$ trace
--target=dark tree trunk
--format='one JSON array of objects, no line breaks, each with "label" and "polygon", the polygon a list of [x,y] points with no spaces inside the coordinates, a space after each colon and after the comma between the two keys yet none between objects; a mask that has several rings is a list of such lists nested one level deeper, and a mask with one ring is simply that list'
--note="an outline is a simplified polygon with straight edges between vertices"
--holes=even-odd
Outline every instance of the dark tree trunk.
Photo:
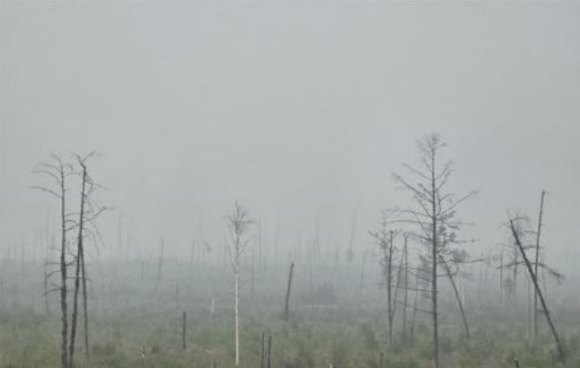
[{"label": "dark tree trunk", "polygon": [[284,313],[284,317],[285,321],[289,321],[289,306],[291,289],[292,281],[293,277],[294,263],[292,262],[289,269],[287,288],[285,300]]},{"label": "dark tree trunk", "polygon": [[446,274],[451,283],[454,294],[459,307],[462,320],[467,340],[470,339],[470,332],[464,308],[459,293],[454,277],[451,272],[451,270],[449,266],[445,260],[441,255],[440,258],[442,264],[443,264]]},{"label": "dark tree trunk", "polygon": [[392,267],[393,245],[393,231],[390,231],[390,238],[388,246],[387,262],[386,269],[386,282],[387,292],[388,314],[388,327],[389,345],[393,345],[393,313],[392,290]]},{"label": "dark tree trunk", "polygon": [[547,304],[541,291],[539,286],[536,274],[534,272],[531,264],[520,241],[519,236],[514,226],[513,220],[510,220],[510,224],[511,228],[513,234],[518,248],[526,266],[535,288],[535,291],[540,301],[545,315],[549,325],[555,341],[558,350],[560,362],[565,363],[565,354],[561,342],[554,325],[552,320],[550,314]]},{"label": "dark tree trunk", "polygon": [[436,196],[437,192],[435,168],[435,152],[433,151],[431,155],[431,196],[432,194],[431,203],[431,222],[432,232],[431,236],[432,268],[431,278],[432,294],[432,310],[433,332],[433,356],[435,364],[435,368],[439,368],[438,320],[437,297],[438,290],[437,287],[437,276],[438,254],[438,220]]},{"label": "dark tree trunk", "polygon": [[60,262],[61,284],[60,290],[61,308],[61,319],[62,323],[61,336],[61,360],[62,368],[68,368],[68,352],[67,348],[68,336],[68,317],[67,294],[67,275],[66,252],[66,217],[65,194],[65,178],[64,169],[61,164],[60,168],[61,200],[61,239]]},{"label": "dark tree trunk", "polygon": [[268,343],[267,363],[267,368],[271,368],[272,348],[272,336],[269,336]]},{"label": "dark tree trunk", "polygon": [[[542,225],[545,193],[544,189],[541,194],[540,207],[539,217],[538,221],[536,243],[535,252],[535,256],[534,273],[538,276],[538,268],[540,256],[540,245]],[[538,298],[536,293],[534,293],[534,336],[537,337],[538,335]]]},{"label": "dark tree trunk", "polygon": [[164,241],[165,240],[161,239],[161,244],[159,260],[158,265],[158,269],[156,281],[156,292],[158,295],[159,291],[159,288],[161,280],[162,274],[164,255]]},{"label": "dark tree trunk", "polygon": [[[69,367],[73,367],[78,315],[78,301],[81,283],[81,269],[84,268],[84,252],[83,248],[85,217],[86,187],[87,181],[87,176],[86,167],[81,162],[82,172],[82,180],[80,206],[78,229],[76,265],[74,290],[73,299],[73,306],[71,326],[71,336],[69,348]],[[86,284],[83,280],[83,283],[86,288]],[[83,299],[86,301],[86,294]],[[84,279],[84,271],[82,276]]]},{"label": "dark tree trunk", "polygon": [[187,318],[185,310],[182,315],[182,349],[185,350],[186,350],[186,338],[187,322]]},{"label": "dark tree trunk", "polygon": [[86,265],[84,253],[84,248],[82,248],[81,259],[81,268],[82,290],[83,301],[84,333],[85,355],[88,360],[90,355],[89,334],[88,320],[89,316],[88,311],[88,304],[87,283],[87,278]]}]

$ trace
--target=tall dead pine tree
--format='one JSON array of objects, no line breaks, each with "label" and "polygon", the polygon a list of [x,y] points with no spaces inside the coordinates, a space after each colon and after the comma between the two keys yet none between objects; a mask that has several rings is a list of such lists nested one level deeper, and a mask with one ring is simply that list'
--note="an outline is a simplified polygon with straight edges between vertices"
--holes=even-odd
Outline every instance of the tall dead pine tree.
[{"label": "tall dead pine tree", "polygon": [[61,318],[61,364],[62,368],[69,368],[68,351],[68,328],[67,279],[68,264],[66,256],[67,252],[67,235],[69,228],[67,219],[66,204],[66,195],[67,191],[66,182],[67,177],[72,174],[72,167],[64,162],[59,156],[52,155],[52,162],[44,162],[38,165],[35,172],[51,179],[53,185],[49,186],[33,186],[33,188],[55,196],[59,201],[60,229],[60,251],[59,262],[60,284],[59,288],[60,294]]},{"label": "tall dead pine tree", "polygon": [[433,331],[433,357],[435,368],[439,368],[439,335],[438,312],[438,269],[440,262],[440,257],[446,257],[453,244],[460,243],[456,237],[456,232],[463,223],[455,218],[457,207],[466,200],[474,196],[476,192],[470,192],[466,195],[457,199],[453,193],[447,192],[446,187],[453,172],[451,161],[441,163],[440,152],[446,145],[438,134],[433,133],[424,137],[418,144],[421,166],[415,167],[404,163],[404,167],[408,172],[408,178],[397,174],[393,176],[396,183],[411,194],[413,205],[407,208],[398,211],[402,217],[400,222],[410,224],[415,228],[413,236],[425,243],[429,269],[428,279],[431,285],[431,312]]},{"label": "tall dead pine tree", "polygon": [[69,348],[69,364],[72,368],[74,360],[76,333],[77,329],[78,309],[78,303],[81,280],[81,263],[84,258],[83,242],[84,234],[83,234],[85,222],[86,189],[87,185],[87,172],[85,163],[79,159],[81,167],[81,181],[80,204],[79,219],[76,225],[78,229],[77,242],[77,252],[75,262],[75,273],[73,297],[73,306],[71,320],[71,336]]},{"label": "tall dead pine tree", "polygon": [[84,157],[75,155],[78,166],[77,174],[81,177],[80,201],[79,207],[78,220],[73,226],[77,226],[77,252],[75,262],[75,279],[73,297],[73,309],[71,325],[71,339],[69,349],[69,365],[72,367],[74,359],[75,343],[75,339],[77,327],[78,309],[78,303],[79,295],[82,295],[84,345],[85,349],[85,357],[89,358],[89,341],[88,308],[87,280],[85,238],[91,238],[96,241],[98,230],[94,222],[101,213],[108,209],[105,207],[96,207],[91,198],[92,194],[100,187],[95,183],[89,174],[86,161],[96,153],[92,152]]}]

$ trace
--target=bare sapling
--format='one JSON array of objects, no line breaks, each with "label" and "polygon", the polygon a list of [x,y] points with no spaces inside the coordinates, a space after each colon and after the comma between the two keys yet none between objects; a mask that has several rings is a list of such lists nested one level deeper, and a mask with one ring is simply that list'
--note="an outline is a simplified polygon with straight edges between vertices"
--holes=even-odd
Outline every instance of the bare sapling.
[{"label": "bare sapling", "polygon": [[239,308],[240,272],[242,257],[251,239],[247,236],[250,226],[254,223],[249,217],[247,211],[236,202],[234,205],[234,209],[231,214],[227,218],[227,224],[230,237],[230,241],[228,247],[226,248],[234,278],[234,321],[235,329],[234,333],[235,353],[235,366],[239,366],[240,360],[240,337]]}]

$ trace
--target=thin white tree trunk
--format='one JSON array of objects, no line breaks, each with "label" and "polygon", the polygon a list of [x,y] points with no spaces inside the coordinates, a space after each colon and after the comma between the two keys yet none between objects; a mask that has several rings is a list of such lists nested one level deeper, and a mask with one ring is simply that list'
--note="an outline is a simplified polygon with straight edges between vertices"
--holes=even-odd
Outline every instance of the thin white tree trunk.
[{"label": "thin white tree trunk", "polygon": [[235,366],[238,366],[240,361],[239,352],[239,274],[237,270],[235,270],[234,277],[235,281],[234,284],[234,305],[235,327]]}]

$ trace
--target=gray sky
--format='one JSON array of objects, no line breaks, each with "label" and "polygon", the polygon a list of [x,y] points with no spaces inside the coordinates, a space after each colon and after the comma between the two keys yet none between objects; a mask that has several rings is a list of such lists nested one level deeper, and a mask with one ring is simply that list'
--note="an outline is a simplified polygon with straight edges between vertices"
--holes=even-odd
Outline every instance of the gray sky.
[{"label": "gray sky", "polygon": [[580,260],[580,147],[580,2],[423,3],[342,1],[66,2],[16,2],[1,0],[0,4],[1,246],[31,238],[43,228],[50,199],[28,188],[39,181],[31,174],[34,165],[52,153],[100,151],[103,155],[93,162],[94,176],[108,188],[101,202],[117,207],[102,220],[107,248],[116,242],[116,225],[121,215],[126,228],[148,248],[164,236],[172,253],[185,249],[203,226],[205,236],[215,242],[221,239],[223,219],[235,198],[249,208],[254,217],[262,219],[271,235],[279,222],[281,237],[291,242],[300,228],[305,239],[312,236],[316,216],[320,219],[322,238],[344,248],[355,207],[359,214],[358,244],[369,244],[367,233],[381,208],[407,203],[407,195],[395,189],[390,173],[401,170],[401,162],[416,162],[415,140],[432,131],[439,131],[450,145],[448,154],[456,163],[457,172],[453,185],[459,193],[479,188],[480,196],[463,207],[462,217],[477,224],[466,233],[479,239],[478,248],[497,244],[505,234],[499,227],[509,209],[523,209],[535,218],[541,189],[547,189],[545,241],[550,245],[550,259],[557,260],[566,271]]}]

